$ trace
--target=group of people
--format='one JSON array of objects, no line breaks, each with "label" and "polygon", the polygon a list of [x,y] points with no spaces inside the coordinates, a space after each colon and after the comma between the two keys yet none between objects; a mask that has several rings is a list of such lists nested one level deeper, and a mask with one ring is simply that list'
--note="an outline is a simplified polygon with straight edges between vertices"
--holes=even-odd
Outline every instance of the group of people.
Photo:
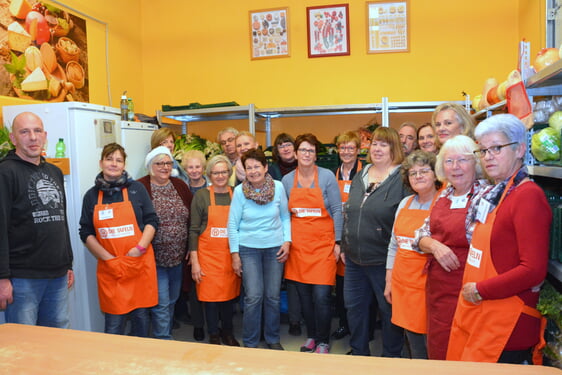
[{"label": "group of people", "polygon": [[[524,163],[526,127],[513,115],[495,115],[476,126],[465,108],[454,103],[444,103],[435,109],[430,124],[405,123],[397,130],[380,126],[372,133],[365,166],[358,158],[361,140],[355,132],[345,132],[335,140],[341,162],[335,172],[315,165],[321,144],[313,134],[278,135],[273,145],[274,163],[270,165],[252,134],[226,128],[217,134],[224,153],[207,160],[201,152],[191,151],[181,156],[181,164],[174,159],[174,135],[167,127],[155,131],[145,163],[149,174],[135,182],[126,172],[126,151],[114,142],[103,147],[94,186],[84,194],[79,237],[98,260],[98,291],[107,333],[124,334],[126,321],[130,321],[133,335],[171,339],[174,309],[187,276],[195,282],[189,306],[203,311],[211,344],[239,345],[232,328],[233,306],[241,295],[243,310],[243,346],[258,347],[262,336],[270,349],[283,350],[280,338],[280,289],[284,281],[288,294],[290,331],[295,332],[303,319],[307,334],[301,352],[330,353],[330,337],[340,338],[349,332],[352,355],[370,355],[369,343],[375,315],[381,322],[383,356],[516,363],[530,362],[541,338],[541,316],[535,308],[546,272],[551,214],[543,191],[529,179]],[[72,281],[72,253],[68,239],[62,173],[39,156],[46,137],[40,117],[26,111],[15,118],[10,137],[16,148],[0,164],[1,205],[0,220],[0,309],[6,308],[6,321],[69,327],[63,301]],[[331,335],[332,293],[335,289],[340,327]],[[44,210],[60,219],[45,224],[38,219]],[[50,305],[41,303],[51,292],[61,296]],[[34,294],[34,308],[29,310],[28,292]],[[203,322],[193,324],[202,330]]]}]

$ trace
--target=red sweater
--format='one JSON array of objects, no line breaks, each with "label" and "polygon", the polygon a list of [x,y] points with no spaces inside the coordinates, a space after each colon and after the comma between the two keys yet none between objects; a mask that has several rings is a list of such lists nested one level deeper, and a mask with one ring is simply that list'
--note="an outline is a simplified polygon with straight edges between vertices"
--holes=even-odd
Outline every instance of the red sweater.
[{"label": "red sweater", "polygon": [[[552,213],[542,189],[532,182],[526,182],[516,187],[505,199],[499,207],[495,222],[493,226],[491,238],[491,254],[494,265],[498,273],[496,277],[477,283],[477,288],[483,299],[499,299],[509,297],[516,294],[529,306],[536,307],[540,293],[531,291],[531,288],[540,284],[546,276],[548,263],[549,241],[550,226],[552,218]],[[539,319],[522,314],[504,350],[524,350],[535,345],[539,336]]]}]

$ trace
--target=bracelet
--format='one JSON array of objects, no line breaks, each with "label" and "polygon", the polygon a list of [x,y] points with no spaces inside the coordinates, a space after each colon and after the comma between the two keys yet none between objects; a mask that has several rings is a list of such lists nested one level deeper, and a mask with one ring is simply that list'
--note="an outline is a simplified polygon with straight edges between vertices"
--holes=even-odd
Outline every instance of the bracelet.
[{"label": "bracelet", "polygon": [[141,254],[147,253],[146,252],[146,248],[141,246],[137,244],[135,247],[138,249]]},{"label": "bracelet", "polygon": [[477,300],[478,301],[482,301],[483,299],[476,288],[476,285],[474,289],[474,294]]}]

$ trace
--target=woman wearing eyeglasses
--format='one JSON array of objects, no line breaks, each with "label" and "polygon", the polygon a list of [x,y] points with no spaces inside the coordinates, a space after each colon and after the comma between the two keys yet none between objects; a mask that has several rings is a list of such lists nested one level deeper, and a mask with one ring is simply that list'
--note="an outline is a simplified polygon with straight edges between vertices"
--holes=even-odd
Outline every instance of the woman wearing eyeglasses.
[{"label": "woman wearing eyeglasses", "polygon": [[[228,240],[227,224],[231,201],[232,191],[228,184],[232,171],[232,166],[225,155],[217,155],[210,159],[206,167],[206,173],[211,182],[211,186],[201,189],[195,194],[191,208],[191,222],[189,234],[189,245],[191,265],[191,276],[196,283],[198,300],[203,301],[209,336],[210,344],[218,344],[222,343],[229,346],[241,346],[233,334],[233,305],[240,292],[240,277],[235,274],[229,249]],[[219,330],[219,320],[222,324]]]},{"label": "woman wearing eyeglasses", "polygon": [[330,170],[315,165],[320,143],[313,134],[307,133],[298,136],[295,140],[296,155],[298,167],[283,178],[282,182],[289,198],[289,208],[291,212],[292,242],[290,255],[285,268],[285,278],[296,283],[307,332],[307,339],[300,349],[302,352],[329,353],[329,342],[331,323],[331,290],[335,282],[336,262],[339,257],[342,222],[341,209],[341,198],[335,176]]},{"label": "woman wearing eyeglasses", "polygon": [[345,209],[345,223],[344,227],[342,257],[345,261],[344,295],[350,332],[350,344],[353,355],[370,356],[369,340],[370,306],[375,297],[382,324],[382,335],[383,357],[400,357],[403,345],[403,329],[391,323],[391,306],[384,297],[387,253],[396,210],[399,204],[410,192],[403,182],[400,173],[400,165],[404,158],[404,151],[397,130],[380,126],[373,133],[367,158],[368,164],[353,179]]},{"label": "woman wearing eyeglasses", "polygon": [[427,359],[426,336],[427,316],[425,306],[426,295],[425,290],[427,275],[424,268],[427,260],[427,254],[421,254],[413,249],[411,245],[414,238],[414,233],[424,222],[437,196],[437,189],[441,187],[441,183],[437,179],[434,172],[436,157],[433,153],[416,150],[408,156],[402,164],[402,177],[405,184],[413,190],[414,194],[403,199],[397,208],[386,264],[386,284],[384,293],[387,300],[392,306],[392,323],[404,328],[408,343],[411,358],[422,359]]},{"label": "woman wearing eyeglasses", "polygon": [[481,122],[475,130],[479,146],[475,153],[495,185],[482,196],[476,218],[477,222],[472,238],[471,247],[464,273],[462,293],[459,297],[449,343],[447,359],[470,361],[513,363],[531,362],[532,349],[541,341],[543,331],[541,327],[541,315],[536,309],[540,288],[547,272],[551,211],[542,189],[529,179],[523,160],[525,154],[526,128],[518,118],[508,113],[491,117]]},{"label": "woman wearing eyeglasses", "polygon": [[[340,161],[340,164],[335,172],[342,200],[342,210],[348,198],[352,179],[362,169],[363,165],[358,158],[361,141],[358,134],[353,131],[348,131],[343,133],[337,137],[336,144]],[[336,291],[335,295],[336,313],[339,319],[339,326],[332,334],[333,339],[340,339],[349,334],[349,328],[347,320],[347,312],[345,308],[343,293],[343,288],[345,269],[345,265],[341,259],[338,258],[336,274]]]},{"label": "woman wearing eyeglasses", "polygon": [[145,165],[150,174],[138,180],[144,185],[150,196],[161,224],[152,241],[156,263],[158,286],[158,304],[151,309],[152,331],[155,338],[172,340],[171,332],[174,314],[174,306],[180,295],[183,271],[183,263],[187,250],[187,243],[190,217],[189,212],[192,199],[192,195],[187,184],[180,179],[171,176],[173,165],[173,158],[168,148],[164,146],[159,146],[149,152],[145,159]]},{"label": "woman wearing eyeglasses", "polygon": [[428,260],[426,292],[427,296],[427,347],[429,359],[445,359],[452,321],[462,283],[462,278],[474,226],[471,218],[475,213],[476,198],[488,184],[485,180],[479,180],[482,176],[480,161],[472,154],[477,148],[476,143],[468,136],[460,135],[448,140],[442,147],[438,155],[435,170],[438,180],[449,183],[439,196],[423,226],[417,230],[413,246],[431,255]]},{"label": "woman wearing eyeglasses", "polygon": [[155,306],[158,302],[158,293],[156,271],[152,242],[159,220],[149,195],[142,184],[131,179],[125,170],[126,152],[118,143],[110,143],[103,148],[99,164],[102,171],[95,177],[95,185],[85,193],[80,221],[80,237],[90,252],[98,259],[97,270],[98,292],[101,311],[105,312],[105,325],[104,332],[125,335],[125,324],[128,318],[131,322],[132,336],[147,337],[149,329],[149,315],[148,308]]},{"label": "woman wearing eyeglasses", "polygon": [[285,191],[282,184],[271,177],[267,172],[267,162],[263,151],[253,148],[241,155],[241,162],[245,169],[245,180],[235,188],[228,218],[228,237],[233,268],[237,275],[242,276],[244,289],[243,342],[246,347],[258,347],[260,340],[262,313],[265,342],[270,349],[283,350],[280,340],[280,290],[284,264],[288,259],[291,240],[291,224]]},{"label": "woman wearing eyeglasses", "polygon": [[268,169],[269,174],[276,180],[281,181],[283,176],[294,170],[297,166],[297,161],[295,157],[295,146],[293,137],[286,133],[280,133],[275,139],[272,152],[273,158],[273,162]]}]

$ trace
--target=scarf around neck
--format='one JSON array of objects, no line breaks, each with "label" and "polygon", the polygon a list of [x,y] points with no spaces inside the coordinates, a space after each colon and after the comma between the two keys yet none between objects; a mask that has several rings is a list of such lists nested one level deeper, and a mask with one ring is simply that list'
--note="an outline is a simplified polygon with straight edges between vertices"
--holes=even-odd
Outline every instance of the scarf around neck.
[{"label": "scarf around neck", "polygon": [[275,187],[273,178],[267,172],[265,175],[265,180],[264,184],[261,189],[255,189],[247,179],[244,180],[242,184],[242,188],[245,198],[253,201],[259,205],[264,205],[272,201],[274,197],[275,191]]},{"label": "scarf around neck", "polygon": [[125,170],[122,175],[115,181],[109,181],[105,180],[103,176],[103,172],[100,172],[96,177],[95,182],[95,186],[100,190],[109,195],[113,195],[113,193],[121,191],[125,187],[130,183],[131,179]]}]

